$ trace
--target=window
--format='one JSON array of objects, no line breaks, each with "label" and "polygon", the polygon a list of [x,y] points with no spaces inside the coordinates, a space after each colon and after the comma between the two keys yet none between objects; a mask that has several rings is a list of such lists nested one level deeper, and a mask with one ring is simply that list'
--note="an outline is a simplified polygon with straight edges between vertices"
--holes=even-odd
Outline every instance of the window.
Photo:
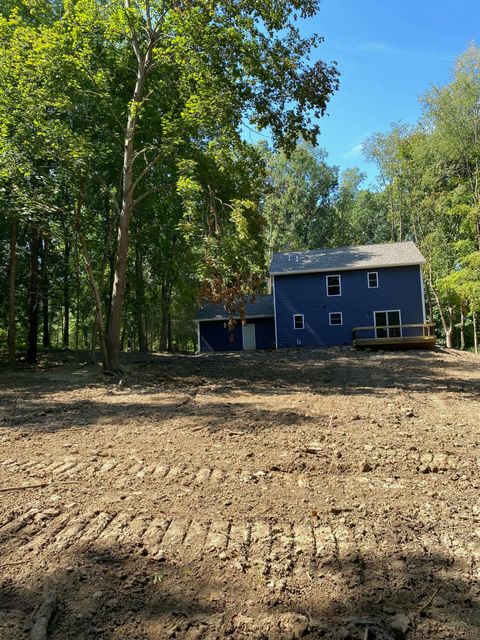
[{"label": "window", "polygon": [[368,272],[367,276],[368,278],[368,288],[378,288],[378,272]]},{"label": "window", "polygon": [[327,275],[326,278],[327,296],[341,296],[341,275]]},{"label": "window", "polygon": [[294,329],[304,329],[304,315],[300,314],[295,314],[297,315],[293,315],[293,319]]},{"label": "window", "polygon": [[343,325],[343,317],[341,312],[333,312],[329,313],[329,322],[330,326],[339,325]]}]

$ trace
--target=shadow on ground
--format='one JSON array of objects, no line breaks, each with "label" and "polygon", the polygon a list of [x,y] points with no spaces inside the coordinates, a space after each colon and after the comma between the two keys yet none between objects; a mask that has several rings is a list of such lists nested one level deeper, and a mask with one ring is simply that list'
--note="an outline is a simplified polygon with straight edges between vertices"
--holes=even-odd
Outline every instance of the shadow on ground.
[{"label": "shadow on ground", "polygon": [[473,640],[480,636],[480,612],[478,584],[447,557],[440,554],[426,556],[406,554],[394,564],[391,558],[351,556],[338,560],[310,562],[305,571],[290,577],[281,591],[267,588],[268,576],[262,576],[254,567],[245,573],[235,572],[229,564],[207,556],[196,564],[152,559],[141,547],[115,547],[109,548],[93,547],[83,553],[64,554],[62,569],[49,564],[34,570],[22,569],[20,578],[1,579],[0,588],[0,634],[3,640],[28,638],[45,585],[56,594],[57,610],[50,623],[48,640],[139,639],[158,640],[166,638],[209,639],[230,637],[235,639],[258,638],[285,640],[302,637],[344,640],[456,639]]},{"label": "shadow on ground", "polygon": [[[321,396],[332,395],[380,395],[392,389],[420,392],[440,391],[457,394],[466,399],[480,397],[479,361],[474,356],[453,352],[434,351],[382,352],[358,352],[350,348],[335,349],[219,354],[188,356],[124,354],[126,372],[121,381],[105,380],[97,367],[70,364],[36,372],[29,370],[0,374],[0,425],[22,429],[56,430],[95,424],[107,417],[120,424],[134,417],[149,422],[195,415],[210,429],[228,428],[230,419],[243,413],[249,429],[255,429],[255,421],[264,428],[271,425],[291,426],[308,420],[304,412],[295,411],[281,412],[242,402],[241,396],[273,397],[285,394],[308,393]],[[80,401],[74,397],[76,390],[92,389],[92,396]],[[196,403],[197,394],[208,394],[208,401]]]}]

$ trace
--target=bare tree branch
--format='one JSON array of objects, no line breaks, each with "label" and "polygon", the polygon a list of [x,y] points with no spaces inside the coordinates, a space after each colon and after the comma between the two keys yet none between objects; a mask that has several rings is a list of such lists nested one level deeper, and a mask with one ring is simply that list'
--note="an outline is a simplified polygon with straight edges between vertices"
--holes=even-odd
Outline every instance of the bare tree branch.
[{"label": "bare tree branch", "polygon": [[153,167],[156,164],[164,157],[164,153],[162,150],[155,158],[149,162],[141,172],[133,184],[133,189],[135,189],[138,185],[141,180],[146,176]]},{"label": "bare tree branch", "polygon": [[98,174],[98,179],[101,183],[107,192],[115,209],[118,215],[119,213],[120,215],[120,207],[117,200],[108,184],[107,183],[104,178],[101,174]]},{"label": "bare tree branch", "polygon": [[149,189],[138,197],[134,202],[134,207],[147,197],[158,190],[158,188],[157,187]]}]

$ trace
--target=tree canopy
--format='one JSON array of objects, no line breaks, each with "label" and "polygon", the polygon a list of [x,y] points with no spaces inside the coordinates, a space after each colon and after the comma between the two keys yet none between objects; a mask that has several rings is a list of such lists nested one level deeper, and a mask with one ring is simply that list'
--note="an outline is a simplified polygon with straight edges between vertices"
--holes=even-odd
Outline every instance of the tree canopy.
[{"label": "tree canopy", "polygon": [[[116,371],[125,339],[132,342],[130,323],[136,323],[141,349],[148,345],[145,312],[147,297],[146,278],[150,278],[161,302],[160,345],[165,349],[172,345],[172,309],[177,295],[189,298],[192,307],[199,291],[215,299],[228,294],[233,301],[252,293],[264,276],[263,234],[259,211],[259,180],[262,162],[241,136],[245,124],[268,130],[275,147],[291,153],[300,137],[314,143],[319,133],[318,118],[324,114],[329,98],[339,83],[335,65],[309,59],[322,38],[301,36],[295,21],[313,16],[318,9],[318,1],[280,0],[226,2],[163,0],[10,0],[0,8],[0,180],[11,223],[2,223],[3,238],[21,231],[16,243],[33,256],[29,271],[29,286],[14,295],[29,299],[28,360],[36,361],[38,300],[54,296],[51,284],[63,294],[63,308],[46,311],[45,323],[63,324],[63,345],[69,346],[72,280],[77,291],[75,347],[89,333],[92,347],[99,341],[105,368]],[[17,286],[16,261],[11,257],[9,287]],[[95,304],[93,320],[87,299],[86,283]],[[9,334],[15,333],[10,312]],[[47,278],[55,269],[60,278]]]},{"label": "tree canopy", "polygon": [[[327,151],[319,146],[320,120],[340,79],[335,64],[312,59],[323,38],[301,36],[297,19],[315,16],[318,1],[279,0],[197,1],[161,0],[7,0],[0,7],[0,258],[8,267],[0,276],[0,349],[7,347],[12,364],[24,348],[29,362],[35,362],[37,346],[100,351],[104,368],[116,372],[121,350],[195,349],[194,310],[201,300],[224,303],[231,314],[242,310],[248,299],[268,289],[267,266],[273,252],[414,239],[427,259],[424,272],[429,319],[437,321],[448,346],[477,347],[478,255],[480,248],[480,50],[473,44],[457,61],[450,84],[432,87],[422,100],[424,116],[415,124],[394,123],[389,131],[372,134],[364,143],[364,155],[379,167],[378,185],[365,186],[365,176],[356,166],[341,172],[329,163]],[[264,132],[269,142],[251,144],[244,135],[250,126]]]}]

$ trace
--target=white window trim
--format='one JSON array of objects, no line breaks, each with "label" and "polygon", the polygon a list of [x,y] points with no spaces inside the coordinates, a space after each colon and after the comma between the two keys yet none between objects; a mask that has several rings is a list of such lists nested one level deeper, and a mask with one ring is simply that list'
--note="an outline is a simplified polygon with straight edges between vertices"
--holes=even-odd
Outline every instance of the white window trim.
[{"label": "white window trim", "polygon": [[426,324],[426,304],[425,299],[424,282],[422,270],[422,265],[419,265],[420,283],[422,301],[423,323],[424,324]]},{"label": "white window trim", "polygon": [[[375,335],[375,339],[378,339],[377,333],[376,318],[376,314],[379,313],[384,313],[386,314],[396,312],[399,314],[400,333],[400,337],[403,337],[402,325],[402,321],[401,310],[399,309],[392,309],[390,310],[375,310],[374,313]],[[387,314],[387,334],[388,332],[388,316]],[[391,336],[386,336],[389,337]]]},{"label": "white window trim", "polygon": [[[329,325],[332,326],[342,326],[343,324],[343,313],[341,312],[329,312]],[[340,323],[336,323],[332,324],[331,316],[333,315],[339,315],[340,317]]]},{"label": "white window trim", "polygon": [[[330,275],[326,275],[326,291],[327,297],[338,297],[342,295],[342,286],[341,275],[339,274],[328,274]],[[339,285],[338,285],[340,290],[339,294],[330,294],[329,291],[329,284],[328,279],[332,277],[334,277],[338,278]],[[335,286],[337,285],[333,285],[331,286]]]},{"label": "white window trim", "polygon": [[[293,326],[294,330],[302,330],[305,328],[304,315],[305,314],[293,314]],[[295,318],[298,318],[296,317],[301,317],[302,319],[302,327],[296,327],[295,324]]]},{"label": "white window trim", "polygon": [[[378,273],[377,271],[367,272],[367,280],[368,288],[379,288],[379,280]],[[375,274],[376,276],[376,284],[375,286],[371,286],[370,283],[370,275],[372,275]]]},{"label": "white window trim", "polygon": [[275,276],[272,276],[272,289],[274,308],[274,321],[275,343],[275,347],[277,350],[278,346],[278,338],[277,317],[276,302],[275,281]]}]

